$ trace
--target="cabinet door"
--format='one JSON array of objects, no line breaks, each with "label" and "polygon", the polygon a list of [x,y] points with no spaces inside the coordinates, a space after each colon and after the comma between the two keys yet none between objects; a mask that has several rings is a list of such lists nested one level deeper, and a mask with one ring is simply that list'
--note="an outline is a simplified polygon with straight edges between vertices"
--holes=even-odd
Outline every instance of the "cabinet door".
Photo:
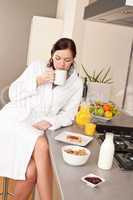
[{"label": "cabinet door", "polygon": [[42,60],[46,61],[48,60],[50,55],[49,55],[51,48],[55,42],[55,41],[61,37],[62,37],[63,29],[63,20],[54,18],[42,17],[38,16],[34,16],[32,20],[30,37],[29,42],[28,54],[27,59],[27,65],[36,60]]},{"label": "cabinet door", "polygon": [[[8,192],[9,193],[13,194],[14,192],[15,185],[15,181],[11,179],[8,179]],[[3,191],[3,179],[4,178],[0,177],[0,193],[4,192]],[[12,195],[7,194],[9,195],[8,196],[7,200],[14,200],[14,196]],[[32,200],[32,194],[31,194],[28,200]],[[2,195],[0,195],[0,200],[2,200]]]},{"label": "cabinet door", "polygon": [[[9,183],[8,192],[10,193],[14,193],[15,183],[15,181],[10,179],[9,178]],[[8,200],[13,200],[15,198],[13,196],[9,195],[8,196]],[[32,194],[31,194],[28,200],[32,200]]]},{"label": "cabinet door", "polygon": [[2,177],[0,177],[0,200],[2,200],[2,195],[1,194],[3,189],[2,184]]},{"label": "cabinet door", "polygon": [[[11,179],[8,179],[8,192],[13,194],[14,192],[15,185],[15,181]],[[9,194],[9,196],[10,196],[10,195]]]},{"label": "cabinet door", "polygon": [[[3,180],[1,176],[0,179],[0,193],[2,193],[2,188],[3,190],[2,186],[2,182]],[[1,197],[1,196],[0,195],[0,197]]]}]

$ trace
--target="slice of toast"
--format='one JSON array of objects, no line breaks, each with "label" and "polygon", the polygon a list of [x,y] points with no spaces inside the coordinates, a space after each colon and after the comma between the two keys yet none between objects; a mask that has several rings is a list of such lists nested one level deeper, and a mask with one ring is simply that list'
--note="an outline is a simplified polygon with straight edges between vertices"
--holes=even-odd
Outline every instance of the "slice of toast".
[{"label": "slice of toast", "polygon": [[66,137],[67,141],[74,142],[82,143],[80,142],[82,142],[82,138],[80,136],[72,135],[67,135]]}]

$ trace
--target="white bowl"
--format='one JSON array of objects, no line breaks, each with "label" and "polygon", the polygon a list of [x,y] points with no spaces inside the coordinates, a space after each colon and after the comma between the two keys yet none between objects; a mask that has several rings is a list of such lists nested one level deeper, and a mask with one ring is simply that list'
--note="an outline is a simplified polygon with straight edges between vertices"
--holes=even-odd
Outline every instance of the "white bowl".
[{"label": "white bowl", "polygon": [[[88,160],[90,156],[91,152],[86,148],[78,146],[70,145],[66,145],[68,146],[63,146],[62,149],[62,153],[64,161],[69,164],[75,166],[79,166],[85,164]],[[71,150],[69,149],[77,151],[80,150],[84,150],[86,154],[84,155],[77,155],[66,152],[66,150]]]}]

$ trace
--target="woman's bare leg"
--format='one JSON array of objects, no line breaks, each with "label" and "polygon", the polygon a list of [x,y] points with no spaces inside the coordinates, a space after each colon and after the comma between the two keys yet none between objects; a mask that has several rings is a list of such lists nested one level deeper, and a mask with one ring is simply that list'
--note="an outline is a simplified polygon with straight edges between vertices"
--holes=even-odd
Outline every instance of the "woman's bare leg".
[{"label": "woman's bare leg", "polygon": [[50,159],[49,154],[48,144],[46,139],[44,136],[40,136],[37,141],[34,149],[33,156],[33,160],[32,158],[28,166],[26,175],[27,179],[24,181],[16,181],[15,192],[15,200],[27,200],[37,180],[37,185],[41,200],[52,200],[52,171]]},{"label": "woman's bare leg", "polygon": [[33,159],[31,159],[27,169],[26,176],[26,180],[24,181],[19,181],[21,180],[16,181],[14,196],[15,194],[15,200],[27,200],[31,193],[34,186],[36,182],[36,168],[35,163]]},{"label": "woman's bare leg", "polygon": [[37,170],[37,187],[40,197],[41,200],[52,200],[52,170],[50,158],[49,154],[49,150],[47,141],[45,137],[44,136],[40,136],[37,141],[35,146],[33,154],[33,158],[34,158]]}]

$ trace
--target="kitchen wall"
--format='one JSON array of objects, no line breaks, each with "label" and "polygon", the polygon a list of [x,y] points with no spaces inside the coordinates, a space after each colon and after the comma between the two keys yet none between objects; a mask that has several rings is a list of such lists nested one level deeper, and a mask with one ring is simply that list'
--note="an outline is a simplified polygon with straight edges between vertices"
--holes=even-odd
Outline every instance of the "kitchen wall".
[{"label": "kitchen wall", "polygon": [[8,86],[24,69],[26,64],[27,58],[28,43],[29,39],[31,20],[33,15],[51,17],[55,17],[56,15],[57,0],[24,0],[20,1],[16,0],[0,0],[0,46],[1,44],[0,53],[0,93],[5,94],[6,86]]},{"label": "kitchen wall", "polygon": [[[83,77],[84,75],[81,64],[85,64],[84,65],[88,71],[92,71],[95,69],[100,70],[107,67],[111,66],[112,77],[113,81],[112,94],[112,100],[118,104],[121,108],[122,103],[125,85],[126,79],[129,60],[129,56],[133,37],[133,28],[126,27],[118,25],[109,24],[94,22],[87,20],[83,19],[84,7],[95,0],[76,0],[78,1],[72,0],[59,0],[58,3],[58,10],[57,10],[59,14],[57,16],[64,19],[64,27],[65,27],[64,31],[66,35],[71,37],[75,40],[77,48],[77,52],[78,52],[76,61],[78,65],[78,70]],[[63,8],[62,1],[64,1],[64,5],[68,5]],[[70,21],[71,19],[71,24],[69,23],[69,26],[67,26]],[[65,14],[63,15],[62,8]],[[70,15],[72,11],[73,15]],[[71,12],[70,11],[70,6],[71,8]]]},{"label": "kitchen wall", "polygon": [[[85,21],[85,23],[83,35],[84,40],[83,38],[82,54],[81,61],[84,65],[88,71],[92,71],[95,69],[99,70],[105,67],[105,68],[111,66],[112,76],[113,80],[112,99],[114,101],[121,106],[122,102],[122,98],[124,90],[126,80],[129,57],[132,39],[133,39],[133,29],[131,28],[115,25],[101,23],[88,21]],[[81,72],[82,74],[82,70],[81,68]]]}]

